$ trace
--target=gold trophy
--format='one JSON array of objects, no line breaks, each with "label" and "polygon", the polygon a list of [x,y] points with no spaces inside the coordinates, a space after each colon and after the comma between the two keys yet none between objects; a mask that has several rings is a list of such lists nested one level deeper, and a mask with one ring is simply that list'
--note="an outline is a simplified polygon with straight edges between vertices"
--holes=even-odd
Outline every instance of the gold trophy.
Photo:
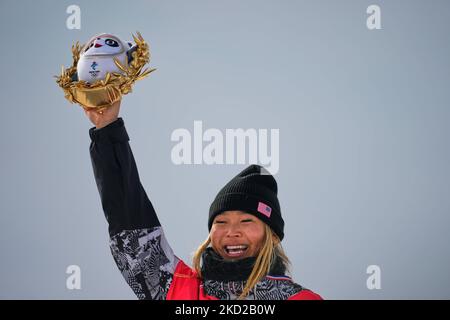
[{"label": "gold trophy", "polygon": [[82,47],[78,42],[72,46],[73,65],[66,69],[62,65],[61,75],[55,77],[58,85],[64,90],[65,98],[71,102],[80,104],[84,108],[97,110],[100,114],[107,107],[120,100],[122,96],[131,92],[134,82],[144,78],[156,69],[154,68],[148,69],[143,67],[151,60],[148,45],[138,31],[137,36],[132,35],[135,43],[123,41],[115,35],[103,33],[93,37]]}]

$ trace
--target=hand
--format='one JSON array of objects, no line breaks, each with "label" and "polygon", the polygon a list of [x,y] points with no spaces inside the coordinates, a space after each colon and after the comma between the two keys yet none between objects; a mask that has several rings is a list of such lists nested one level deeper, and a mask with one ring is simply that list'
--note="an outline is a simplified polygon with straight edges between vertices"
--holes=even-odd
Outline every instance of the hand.
[{"label": "hand", "polygon": [[98,111],[94,109],[88,108],[83,106],[84,111],[90,120],[96,127],[98,129],[102,128],[113,122],[118,119],[119,112],[120,108],[121,100],[120,100],[110,106],[109,106],[101,111]]}]

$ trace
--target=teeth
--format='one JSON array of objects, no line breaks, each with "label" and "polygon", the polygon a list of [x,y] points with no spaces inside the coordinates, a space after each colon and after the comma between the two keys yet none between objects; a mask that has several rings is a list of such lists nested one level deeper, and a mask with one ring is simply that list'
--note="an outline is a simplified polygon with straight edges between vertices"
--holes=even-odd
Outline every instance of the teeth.
[{"label": "teeth", "polygon": [[243,253],[248,247],[249,246],[243,245],[236,245],[234,246],[226,246],[225,249],[229,255],[239,255]]},{"label": "teeth", "polygon": [[236,246],[226,246],[227,251],[228,250],[232,250],[245,249],[248,247],[244,245],[238,245]]}]

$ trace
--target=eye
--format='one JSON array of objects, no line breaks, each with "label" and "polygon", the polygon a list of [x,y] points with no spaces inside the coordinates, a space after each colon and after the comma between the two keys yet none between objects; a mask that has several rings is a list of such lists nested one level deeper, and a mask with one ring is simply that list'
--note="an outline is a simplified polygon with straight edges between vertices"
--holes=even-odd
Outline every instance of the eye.
[{"label": "eye", "polygon": [[105,40],[105,43],[109,46],[113,47],[117,47],[119,46],[118,42],[112,39],[109,38]]},{"label": "eye", "polygon": [[226,222],[221,220],[217,220],[213,223],[218,224],[222,224]]},{"label": "eye", "polygon": [[241,222],[251,222],[254,220],[252,219],[243,219],[245,220],[241,220]]}]

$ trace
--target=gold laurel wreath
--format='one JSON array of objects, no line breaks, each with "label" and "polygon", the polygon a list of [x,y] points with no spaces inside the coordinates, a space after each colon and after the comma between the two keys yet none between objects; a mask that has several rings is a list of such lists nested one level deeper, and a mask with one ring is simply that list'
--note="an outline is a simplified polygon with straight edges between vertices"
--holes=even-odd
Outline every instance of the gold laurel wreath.
[{"label": "gold laurel wreath", "polygon": [[132,60],[130,64],[126,55],[125,58],[125,65],[122,65],[117,58],[114,58],[115,65],[124,73],[107,73],[105,79],[99,80],[91,84],[84,81],[73,81],[72,77],[77,71],[77,64],[80,58],[80,52],[84,46],[80,45],[78,41],[71,48],[73,58],[73,62],[72,66],[66,69],[62,66],[60,75],[55,77],[57,78],[56,83],[63,89],[66,99],[73,103],[77,103],[84,107],[93,108],[100,112],[109,106],[121,99],[122,95],[132,92],[132,86],[134,82],[143,79],[156,69],[155,68],[147,69],[142,69],[150,60],[150,54],[148,45],[143,38],[141,34],[137,31],[137,36],[133,35],[132,36],[137,48],[132,54]]}]

